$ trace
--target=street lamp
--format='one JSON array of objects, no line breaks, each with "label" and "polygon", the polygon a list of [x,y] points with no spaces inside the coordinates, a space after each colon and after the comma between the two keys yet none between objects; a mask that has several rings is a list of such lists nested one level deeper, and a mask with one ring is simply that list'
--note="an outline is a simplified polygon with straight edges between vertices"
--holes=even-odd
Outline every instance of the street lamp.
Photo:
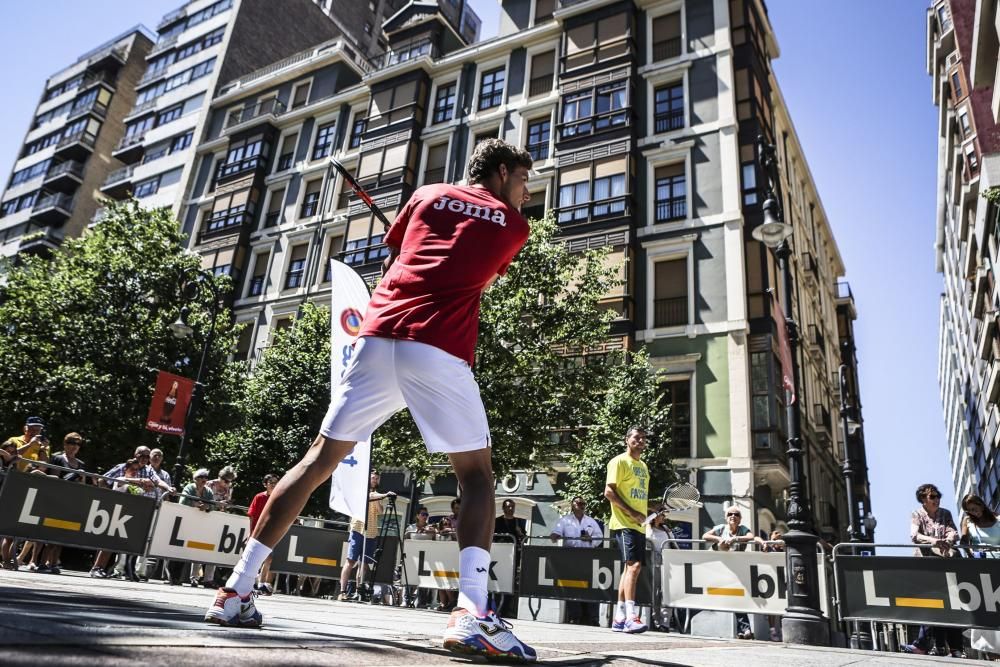
[{"label": "street lamp", "polygon": [[[212,275],[206,272],[192,269],[184,272],[181,279],[181,292],[186,301],[192,301],[201,293],[208,292],[211,296],[210,312],[211,316],[208,334],[203,343],[200,359],[184,423],[184,431],[180,438],[178,454],[174,467],[172,481],[175,488],[180,488],[180,480],[184,469],[186,440],[192,429],[202,389],[201,380],[207,355],[214,339],[218,314],[221,307],[221,292]],[[181,310],[177,320],[167,327],[177,339],[185,339],[194,336],[194,330],[187,322],[191,309],[185,304]]]},{"label": "street lamp", "polygon": [[[786,409],[788,428],[787,453],[790,479],[787,512],[787,523],[790,529],[783,537],[785,544],[788,603],[786,613],[782,619],[782,633],[784,641],[791,644],[829,645],[829,627],[820,610],[819,599],[817,549],[818,537],[812,533],[812,517],[804,491],[806,487],[806,474],[802,464],[802,443],[800,435],[800,413],[798,400],[787,402]],[[780,187],[775,147],[766,143],[763,136],[758,136],[758,161],[768,180],[767,196],[763,204],[764,222],[752,231],[752,236],[770,248],[778,261],[782,277],[785,299],[783,310],[791,360],[792,384],[798,388],[798,363],[797,359],[798,331],[792,312],[793,287],[790,264],[791,250],[788,241],[792,234],[792,226],[784,222],[778,195]]]}]

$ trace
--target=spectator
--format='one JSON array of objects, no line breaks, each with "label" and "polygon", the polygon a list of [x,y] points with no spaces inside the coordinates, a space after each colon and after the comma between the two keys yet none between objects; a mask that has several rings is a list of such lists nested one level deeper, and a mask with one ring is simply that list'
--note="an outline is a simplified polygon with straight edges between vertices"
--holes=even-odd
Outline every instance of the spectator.
[{"label": "spectator", "polygon": [[[8,537],[2,537],[0,540],[0,569],[17,570],[18,566],[17,561],[12,556],[15,544],[15,539]],[[0,473],[5,475],[7,471],[13,468],[16,457],[17,445],[9,439],[0,445]]]},{"label": "spectator", "polygon": [[32,416],[27,418],[24,427],[24,432],[22,436],[13,436],[7,439],[4,444],[11,443],[15,445],[15,454],[23,459],[16,462],[17,471],[26,472],[34,468],[30,461],[37,461],[48,462],[48,450],[49,442],[45,432],[45,422],[39,417]]},{"label": "spectator", "polygon": [[378,522],[383,508],[381,501],[388,497],[395,497],[396,493],[378,493],[377,488],[380,481],[380,472],[372,470],[369,481],[369,491],[366,519],[352,518],[350,526],[351,533],[349,539],[347,563],[342,570],[340,583],[341,591],[337,600],[344,601],[350,597],[349,586],[357,563],[361,558],[363,549],[364,559],[362,570],[362,583],[367,574],[374,555],[379,528]]},{"label": "spectator", "polygon": [[[74,472],[65,470],[51,469],[52,474],[70,482],[85,483],[89,480],[83,473],[86,464],[77,457],[83,442],[83,437],[78,433],[72,432],[64,436],[63,451],[53,454],[50,460],[51,463],[80,472]],[[44,573],[61,574],[59,563],[62,549],[62,545],[48,545],[45,550],[44,557],[44,565],[37,570]]]},{"label": "spectator", "polygon": [[[207,469],[203,468],[197,470],[194,475],[194,481],[184,487],[179,503],[187,506],[191,506],[207,512],[211,510],[214,503],[214,495],[208,485],[210,473]],[[203,578],[195,574],[205,568],[204,564],[192,562],[191,567],[190,586],[195,587],[202,585],[207,588],[215,587],[214,583],[209,581],[207,576]]]},{"label": "spectator", "polygon": [[[602,546],[603,531],[597,521],[585,513],[587,502],[580,496],[575,496],[571,502],[571,512],[560,518],[550,534],[550,538],[554,543],[559,539],[563,539],[563,546],[569,548],[590,548]],[[594,626],[598,626],[599,603],[574,601],[566,601],[566,608],[568,623]]]},{"label": "spectator", "polygon": [[513,540],[517,546],[518,552],[525,537],[526,522],[525,520],[514,516],[516,505],[514,499],[506,498],[502,504],[502,514],[495,519],[494,532],[497,535],[509,535]]},{"label": "spectator", "polygon": [[[155,499],[159,498],[161,492],[173,493],[174,489],[160,477],[151,464],[151,451],[149,447],[140,445],[134,450],[134,458],[138,461],[139,465],[134,477],[124,475],[127,463],[118,464],[105,473],[105,477],[117,480],[124,476],[130,481],[132,486],[138,486],[142,495]],[[107,485],[106,480],[102,484]]]},{"label": "spectator", "polygon": [[461,499],[457,497],[450,502],[451,514],[448,518],[450,519],[450,526],[453,531],[457,531],[459,523],[459,519],[461,504]]},{"label": "spectator", "polygon": [[[252,534],[268,500],[278,481],[278,477],[273,474],[266,474],[263,480],[264,491],[258,493],[253,498],[247,512],[250,522],[250,533]],[[264,595],[272,595],[274,590],[271,581],[271,574],[269,568],[271,560],[270,554],[263,564],[259,576],[258,583],[255,587],[258,592]]]},{"label": "spectator", "polygon": [[[1000,547],[1000,523],[996,513],[988,507],[982,498],[974,494],[967,494],[961,502],[961,506],[966,515],[962,522],[962,541],[967,544]],[[1000,631],[992,630],[970,629],[970,642],[973,649],[987,654],[994,659],[1000,654]],[[992,550],[990,551],[973,551],[974,557],[1000,559],[1000,552]]]},{"label": "spectator", "polygon": [[[232,484],[235,480],[237,476],[235,470],[230,466],[226,466],[219,470],[219,476],[215,479],[209,481],[206,486],[211,490],[216,508],[224,511],[231,501],[232,493]],[[218,587],[215,576],[216,572],[216,565],[207,563],[204,567],[204,580],[206,583],[211,582],[214,587]]]},{"label": "spectator", "polygon": [[[162,467],[164,455],[162,449],[156,448],[151,450],[150,455],[151,457],[150,464],[157,476],[169,487],[173,487],[171,476],[167,470]],[[162,487],[160,486],[161,496],[163,495]]]},{"label": "spectator", "polygon": [[[405,538],[415,540],[434,540],[437,534],[435,527],[428,523],[429,513],[425,506],[418,507],[415,521],[408,526],[405,531]],[[422,606],[426,606],[429,600],[430,590],[409,585],[406,590],[404,606],[418,608]]]},{"label": "spectator", "polygon": [[[143,464],[138,458],[132,458],[114,467],[109,473],[115,471],[116,475],[108,474],[104,476],[112,479],[113,490],[141,495],[147,487],[152,488],[150,479],[141,476]],[[107,568],[113,553],[103,550],[99,550],[89,575],[94,578],[108,578]],[[134,563],[128,561],[135,556],[128,556],[125,561],[124,570],[124,576],[137,581],[134,571]]]},{"label": "spectator", "polygon": [[[915,556],[929,556],[950,557],[953,553],[952,548],[958,539],[959,535],[950,511],[940,507],[941,492],[934,484],[921,484],[916,491],[916,497],[921,506],[911,514],[910,536],[914,544],[934,545],[930,548],[915,549]],[[963,643],[961,630],[957,628],[936,627],[923,625],[919,627],[917,639],[913,642],[902,647],[903,652],[921,654],[946,655],[948,646],[953,657],[963,657]]]},{"label": "spectator", "polygon": [[[703,538],[706,542],[713,543],[713,547],[721,551],[746,551],[748,543],[753,542],[764,548],[765,543],[759,536],[753,535],[749,528],[741,524],[741,513],[738,507],[732,505],[725,511],[726,522],[715,526],[704,534]],[[748,615],[744,613],[737,613],[736,617],[737,625],[737,638],[742,639],[754,639],[750,624]]]},{"label": "spectator", "polygon": [[[163,451],[158,448],[153,448],[150,453],[150,465],[159,478],[165,483],[167,488],[173,488],[171,476],[167,470],[162,467],[164,456]],[[156,557],[148,556],[143,559],[138,569],[141,581],[147,581],[149,576],[156,577],[160,564],[159,560]],[[156,491],[161,499],[167,493],[163,486],[158,486]]]}]

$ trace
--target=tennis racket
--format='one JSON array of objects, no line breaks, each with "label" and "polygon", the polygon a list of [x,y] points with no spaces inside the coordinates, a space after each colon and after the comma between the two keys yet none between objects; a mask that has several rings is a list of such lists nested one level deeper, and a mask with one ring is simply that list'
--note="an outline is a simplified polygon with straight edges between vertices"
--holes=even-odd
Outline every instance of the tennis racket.
[{"label": "tennis racket", "polygon": [[682,511],[694,508],[700,508],[704,505],[700,500],[700,492],[694,485],[684,482],[680,482],[669,485],[665,490],[662,498],[663,512]]},{"label": "tennis racket", "polygon": [[351,188],[356,196],[363,201],[371,211],[383,224],[387,230],[390,226],[390,222],[384,214],[374,202],[372,198],[340,161],[334,158],[330,158],[330,162],[337,170]]}]

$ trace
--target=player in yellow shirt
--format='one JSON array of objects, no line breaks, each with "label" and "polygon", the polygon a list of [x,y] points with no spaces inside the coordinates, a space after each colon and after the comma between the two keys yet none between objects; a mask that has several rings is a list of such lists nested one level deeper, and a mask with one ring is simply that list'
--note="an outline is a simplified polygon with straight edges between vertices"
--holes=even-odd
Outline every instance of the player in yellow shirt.
[{"label": "player in yellow shirt", "polygon": [[15,464],[19,471],[25,472],[35,468],[31,462],[35,461],[48,462],[49,454],[48,448],[49,442],[44,433],[45,424],[41,417],[27,417],[25,424],[23,436],[14,436],[8,439],[4,444],[10,443],[15,446],[17,455],[22,459]]},{"label": "player in yellow shirt", "polygon": [[646,447],[646,431],[640,427],[634,426],[627,431],[625,439],[626,451],[612,459],[607,466],[606,486],[604,494],[611,504],[612,516],[609,527],[621,551],[624,569],[619,586],[617,607],[612,625],[612,631],[634,634],[646,631],[647,627],[638,616],[634,600],[636,587],[645,554],[645,535],[643,526],[647,513],[649,474],[646,464],[640,458]]}]

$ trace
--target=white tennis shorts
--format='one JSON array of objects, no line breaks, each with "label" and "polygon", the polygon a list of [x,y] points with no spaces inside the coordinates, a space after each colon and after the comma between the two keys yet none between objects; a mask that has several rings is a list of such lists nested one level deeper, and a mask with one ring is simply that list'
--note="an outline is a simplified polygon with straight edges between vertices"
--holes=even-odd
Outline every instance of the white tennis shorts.
[{"label": "white tennis shorts", "polygon": [[377,428],[399,410],[408,408],[430,452],[462,452],[490,447],[489,428],[478,386],[467,362],[436,347],[419,342],[375,337],[362,337],[356,342],[353,356],[333,396],[320,431],[325,437],[345,441],[367,440]]}]

